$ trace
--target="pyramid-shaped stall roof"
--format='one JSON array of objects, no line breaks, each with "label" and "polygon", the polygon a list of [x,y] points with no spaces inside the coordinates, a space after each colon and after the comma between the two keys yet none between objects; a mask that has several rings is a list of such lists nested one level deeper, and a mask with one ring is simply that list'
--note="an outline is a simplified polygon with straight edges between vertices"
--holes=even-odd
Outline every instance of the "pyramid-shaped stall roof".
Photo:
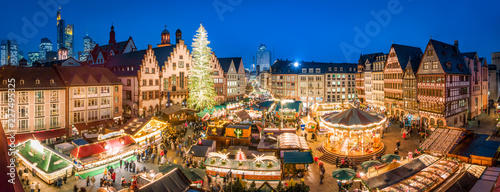
[{"label": "pyramid-shaped stall roof", "polygon": [[376,124],[381,123],[384,119],[381,118],[377,116],[371,115],[357,108],[352,107],[339,113],[333,114],[327,114],[322,117],[325,122],[330,123],[335,125],[336,124],[343,126],[366,126],[372,124]]}]

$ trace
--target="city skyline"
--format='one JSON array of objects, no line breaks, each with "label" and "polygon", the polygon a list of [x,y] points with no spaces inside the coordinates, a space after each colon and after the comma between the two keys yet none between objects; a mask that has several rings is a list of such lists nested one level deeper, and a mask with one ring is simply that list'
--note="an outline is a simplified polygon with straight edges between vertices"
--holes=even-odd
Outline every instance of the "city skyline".
[{"label": "city skyline", "polygon": [[[285,7],[281,2],[260,2],[238,1],[228,2],[217,0],[207,2],[201,1],[196,3],[188,2],[170,2],[167,15],[163,7],[138,4],[130,14],[122,14],[127,7],[127,3],[121,4],[114,2],[100,2],[100,6],[91,8],[87,2],[71,2],[61,5],[64,19],[75,26],[74,37],[75,54],[79,51],[83,51],[83,38],[87,33],[100,45],[107,44],[109,28],[114,23],[117,40],[127,39],[130,35],[137,44],[138,50],[145,50],[149,44],[154,45],[160,43],[160,34],[166,24],[168,30],[174,31],[178,28],[184,32],[186,44],[190,47],[198,22],[203,22],[209,32],[208,38],[214,51],[222,57],[242,56],[246,68],[252,68],[252,56],[260,44],[266,44],[269,50],[276,51],[272,55],[274,60],[281,58],[294,59],[306,61],[339,62],[356,62],[361,53],[388,52],[392,43],[403,44],[423,48],[430,37],[449,43],[458,40],[463,51],[477,51],[480,57],[484,57],[491,63],[491,53],[499,51],[500,38],[495,38],[500,31],[500,27],[490,24],[499,22],[500,14],[493,10],[500,2],[491,1],[487,5],[464,1],[455,2],[451,4],[447,2],[438,2],[429,7],[426,1],[407,1],[361,2],[367,6],[357,7],[358,2],[343,2],[334,4],[333,2],[309,3],[288,2]],[[7,9],[7,7],[22,7],[23,2],[7,2],[0,14],[13,19],[5,21],[5,28],[0,33],[1,39],[7,39],[9,33],[17,34],[26,40],[18,42],[20,49],[26,53],[35,51],[41,38],[47,36],[52,42],[56,42],[56,14],[58,7],[46,9],[40,5],[28,6],[24,9]],[[56,10],[47,14],[46,21],[41,17],[33,37],[23,36],[22,32],[24,23],[23,18],[33,22],[33,16],[39,12],[46,13],[46,10]],[[432,14],[421,14],[422,10]],[[84,14],[89,11],[98,14]],[[297,10],[295,14],[287,10]],[[179,17],[169,17],[169,15],[179,15]],[[384,17],[387,12],[390,18]],[[440,7],[448,7],[445,11]],[[274,17],[267,15],[280,15]]]}]

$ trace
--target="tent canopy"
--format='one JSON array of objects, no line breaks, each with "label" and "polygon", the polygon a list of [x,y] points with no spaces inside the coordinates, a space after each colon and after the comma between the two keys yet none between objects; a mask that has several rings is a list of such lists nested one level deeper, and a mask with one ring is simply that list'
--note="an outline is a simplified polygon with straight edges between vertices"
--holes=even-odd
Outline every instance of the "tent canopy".
[{"label": "tent canopy", "polygon": [[352,107],[348,109],[336,114],[327,114],[322,117],[325,121],[330,123],[333,124],[338,124],[346,126],[360,125],[364,126],[372,124],[379,123],[383,121],[383,119],[377,116],[374,116],[367,113],[357,108]]},{"label": "tent canopy", "polygon": [[166,115],[174,114],[187,113],[191,113],[195,111],[193,110],[188,108],[184,108],[178,105],[173,105],[168,107],[167,107],[161,110],[162,113]]}]

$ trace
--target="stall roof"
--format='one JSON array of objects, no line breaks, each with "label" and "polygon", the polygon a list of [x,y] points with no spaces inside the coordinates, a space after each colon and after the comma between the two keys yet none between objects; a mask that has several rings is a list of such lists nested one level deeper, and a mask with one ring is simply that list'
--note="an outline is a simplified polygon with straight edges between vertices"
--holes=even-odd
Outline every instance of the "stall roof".
[{"label": "stall roof", "polygon": [[[283,109],[289,109],[293,110],[297,113],[300,112],[300,109],[302,105],[302,101],[295,101],[293,102],[284,103],[283,105]],[[278,103],[275,108],[275,111],[280,111],[281,107],[281,105],[282,104]]]},{"label": "stall roof", "polygon": [[397,183],[417,173],[423,169],[427,167],[420,159],[413,159],[413,160],[406,164],[396,168],[392,170],[381,174],[375,177],[372,177],[366,180],[365,181],[366,185],[371,189],[380,188],[378,189],[383,189],[387,187]]},{"label": "stall roof", "polygon": [[99,127],[99,126],[106,127],[112,127],[109,125],[115,123],[115,120],[111,119],[106,119],[108,120],[104,120],[92,122],[86,123],[74,124],[74,126],[78,131],[82,131],[91,129],[95,129]]},{"label": "stall roof", "polygon": [[500,145],[500,142],[494,141],[484,141],[471,155],[486,157],[494,157],[497,152]]},{"label": "stall roof", "polygon": [[205,157],[210,147],[209,146],[205,146],[193,145],[188,152],[188,154],[189,154],[195,157]]},{"label": "stall roof", "polygon": [[201,145],[203,146],[207,146],[212,147],[214,142],[216,141],[212,140],[206,140],[202,139],[201,141],[202,141]]},{"label": "stall roof", "polygon": [[251,127],[251,125],[237,124],[231,124],[226,127],[227,128],[242,129],[250,129]]},{"label": "stall roof", "polygon": [[476,183],[470,191],[471,192],[480,192],[491,191],[491,190],[493,187],[495,182],[494,181],[480,180],[476,182]]},{"label": "stall roof", "polygon": [[106,145],[107,145],[113,148],[117,148],[126,146],[130,144],[134,143],[134,140],[128,135],[122,137],[111,139],[104,141],[87,145],[80,146],[72,150],[71,153],[75,158],[81,158],[98,154],[106,151],[105,146]]},{"label": "stall roof", "polygon": [[80,138],[81,139],[76,139],[72,141],[72,143],[78,146],[85,145],[89,144],[88,143],[88,142]]},{"label": "stall roof", "polygon": [[59,149],[63,151],[68,151],[73,149],[74,147],[75,149],[75,146],[67,142],[63,143],[61,143],[54,146],[54,147]]},{"label": "stall roof", "polygon": [[283,162],[285,163],[294,164],[310,164],[314,162],[311,152],[284,152]]},{"label": "stall roof", "polygon": [[190,186],[190,182],[189,180],[182,172],[179,168],[177,168],[167,173],[161,177],[157,180],[142,187],[137,191],[139,192],[184,192],[188,190]]},{"label": "stall roof", "polygon": [[182,106],[177,105],[174,105],[170,106],[161,110],[162,113],[168,115],[172,114],[187,113],[194,113],[195,111],[191,109],[187,108],[183,108]]},{"label": "stall roof", "polygon": [[45,146],[42,145],[44,151],[39,151],[35,152],[35,149],[32,148],[33,140],[28,140],[23,144],[18,146],[19,154],[27,160],[32,164],[36,164],[36,168],[37,167],[47,173],[52,173],[56,171],[64,168],[70,166],[70,161],[57,155],[51,150]]},{"label": "stall roof", "polygon": [[451,154],[454,154],[462,156],[469,157],[481,144],[483,142],[489,137],[488,135],[476,134],[474,135],[467,135],[465,139],[464,139],[452,150]]},{"label": "stall roof", "polygon": [[265,108],[269,108],[273,105],[271,104],[274,104],[274,101],[266,101],[260,104],[260,107]]},{"label": "stall roof", "polygon": [[[67,135],[67,133],[66,129],[62,129],[50,130],[34,132],[35,133],[16,134],[15,137],[15,143],[20,144],[18,143],[22,143],[31,139],[34,140],[41,140],[58,137],[65,135]],[[10,138],[8,141],[10,145]]]},{"label": "stall roof", "polygon": [[241,111],[237,111],[236,114],[241,120],[248,119],[250,119],[251,118],[249,114],[244,110],[239,110]]}]

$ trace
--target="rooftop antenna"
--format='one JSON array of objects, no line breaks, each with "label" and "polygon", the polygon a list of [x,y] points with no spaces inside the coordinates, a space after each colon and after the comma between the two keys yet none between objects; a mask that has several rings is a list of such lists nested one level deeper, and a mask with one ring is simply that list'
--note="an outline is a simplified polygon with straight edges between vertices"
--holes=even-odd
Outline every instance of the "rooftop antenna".
[{"label": "rooftop antenna", "polygon": [[432,35],[430,35],[430,39],[432,39]]}]

